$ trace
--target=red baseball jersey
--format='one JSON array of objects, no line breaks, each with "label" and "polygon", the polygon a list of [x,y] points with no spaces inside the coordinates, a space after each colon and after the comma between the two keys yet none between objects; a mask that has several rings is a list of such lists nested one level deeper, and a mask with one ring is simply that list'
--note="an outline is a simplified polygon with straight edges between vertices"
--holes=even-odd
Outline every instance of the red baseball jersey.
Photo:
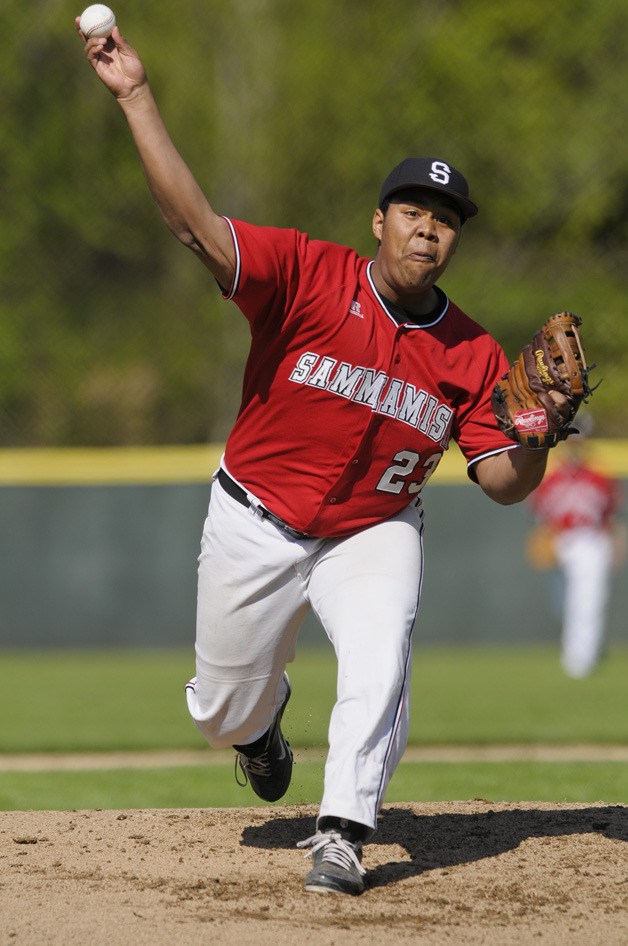
[{"label": "red baseball jersey", "polygon": [[416,499],[453,436],[470,465],[492,454],[516,447],[497,428],[490,403],[492,389],[509,364],[497,342],[442,294],[443,306],[428,325],[396,322],[370,278],[373,262],[347,247],[312,239],[297,230],[262,227],[228,219],[235,245],[236,269],[233,284],[223,297],[234,301],[250,323],[252,343],[244,375],[242,405],[224,451],[227,471],[288,525],[317,537],[343,536],[389,518]]},{"label": "red baseball jersey", "polygon": [[540,485],[529,497],[535,515],[558,532],[578,528],[608,529],[617,510],[620,499],[619,482],[591,468],[582,461],[575,460],[562,464],[548,473]]}]

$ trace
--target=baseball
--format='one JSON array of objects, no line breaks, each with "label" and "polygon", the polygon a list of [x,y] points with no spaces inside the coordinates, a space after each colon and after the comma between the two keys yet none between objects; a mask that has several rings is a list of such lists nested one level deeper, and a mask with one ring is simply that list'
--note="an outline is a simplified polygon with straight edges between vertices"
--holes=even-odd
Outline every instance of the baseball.
[{"label": "baseball", "polygon": [[115,16],[111,9],[104,5],[100,4],[95,4],[86,8],[83,12],[80,18],[80,29],[84,36],[88,39],[92,37],[100,37],[104,38],[109,37],[116,23]]}]

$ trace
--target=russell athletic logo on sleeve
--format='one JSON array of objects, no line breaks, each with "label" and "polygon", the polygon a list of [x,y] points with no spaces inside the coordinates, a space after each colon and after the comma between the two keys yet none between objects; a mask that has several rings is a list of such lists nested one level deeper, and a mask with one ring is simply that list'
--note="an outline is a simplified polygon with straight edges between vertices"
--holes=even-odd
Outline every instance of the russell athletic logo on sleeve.
[{"label": "russell athletic logo on sleeve", "polygon": [[445,449],[448,443],[453,412],[445,403],[440,403],[436,396],[401,379],[388,376],[385,372],[353,365],[313,352],[306,352],[299,357],[289,377],[292,382],[318,388],[360,404],[379,414],[388,416],[417,429]]}]

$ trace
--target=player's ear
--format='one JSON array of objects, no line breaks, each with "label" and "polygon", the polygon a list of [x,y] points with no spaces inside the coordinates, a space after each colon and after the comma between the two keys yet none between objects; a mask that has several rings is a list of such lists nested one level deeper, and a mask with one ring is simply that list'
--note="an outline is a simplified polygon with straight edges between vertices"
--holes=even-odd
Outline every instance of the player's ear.
[{"label": "player's ear", "polygon": [[381,242],[381,237],[383,225],[384,217],[384,212],[379,208],[375,210],[373,218],[372,227],[373,233],[376,239]]}]

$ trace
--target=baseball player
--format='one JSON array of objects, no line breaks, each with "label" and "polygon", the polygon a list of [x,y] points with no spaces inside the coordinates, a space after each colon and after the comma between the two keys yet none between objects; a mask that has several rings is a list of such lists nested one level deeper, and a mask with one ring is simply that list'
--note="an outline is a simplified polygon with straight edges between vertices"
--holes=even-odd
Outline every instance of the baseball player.
[{"label": "baseball player", "polygon": [[378,810],[407,742],[413,628],[419,604],[424,565],[421,492],[453,437],[467,459],[469,476],[493,500],[504,505],[521,501],[542,481],[548,450],[524,449],[500,432],[491,407],[491,392],[509,365],[499,344],[447,297],[437,283],[456,252],[465,222],[478,212],[464,176],[442,157],[405,158],[384,180],[371,224],[377,247],[374,259],[292,229],[257,226],[215,213],[172,143],[150,89],[141,60],[116,27],[110,40],[89,39],[86,57],[117,100],[128,122],[151,192],[169,228],[207,267],[225,299],[233,302],[250,324],[251,346],[244,374],[242,403],[212,487],[199,561],[196,675],[186,689],[190,715],[212,747],[234,746],[241,777],[262,800],[275,801],[285,794],[291,779],[292,753],[280,725],[292,691],[285,667],[293,659],[300,625],[309,608],[317,615],[338,656],[337,699],[331,714],[323,794],[314,835],[300,842],[312,859],[305,890],[357,895],[365,889],[362,847],[376,829]]},{"label": "baseball player", "polygon": [[538,521],[552,538],[553,552],[563,578],[561,661],[564,672],[571,678],[582,678],[591,674],[598,663],[603,648],[612,571],[620,553],[617,543],[616,516],[620,501],[620,483],[591,465],[586,456],[586,440],[584,432],[571,438],[564,446],[562,459],[547,475],[539,487],[530,497],[531,506]]}]

